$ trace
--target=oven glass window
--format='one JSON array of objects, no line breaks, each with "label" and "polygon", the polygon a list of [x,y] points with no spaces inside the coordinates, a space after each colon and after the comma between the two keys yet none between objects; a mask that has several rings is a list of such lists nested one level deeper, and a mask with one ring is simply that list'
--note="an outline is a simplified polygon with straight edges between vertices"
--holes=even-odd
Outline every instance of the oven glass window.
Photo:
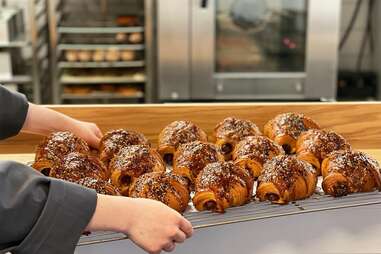
[{"label": "oven glass window", "polygon": [[307,0],[217,0],[216,17],[216,72],[304,72],[305,68],[306,37],[307,17]]}]

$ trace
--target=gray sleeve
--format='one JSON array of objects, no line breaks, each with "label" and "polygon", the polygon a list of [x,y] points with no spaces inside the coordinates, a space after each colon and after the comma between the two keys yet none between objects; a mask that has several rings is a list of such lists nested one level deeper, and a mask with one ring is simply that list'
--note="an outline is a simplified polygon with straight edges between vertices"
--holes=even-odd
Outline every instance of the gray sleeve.
[{"label": "gray sleeve", "polygon": [[82,187],[78,185],[46,177],[29,167],[15,162],[5,161],[0,163],[0,253],[9,251],[13,254],[72,254],[79,239],[83,231],[89,222],[95,210],[97,199],[95,191]]},{"label": "gray sleeve", "polygon": [[12,92],[0,85],[0,139],[7,138],[15,135],[19,133],[23,125],[27,115],[29,105],[24,95],[17,93]]}]

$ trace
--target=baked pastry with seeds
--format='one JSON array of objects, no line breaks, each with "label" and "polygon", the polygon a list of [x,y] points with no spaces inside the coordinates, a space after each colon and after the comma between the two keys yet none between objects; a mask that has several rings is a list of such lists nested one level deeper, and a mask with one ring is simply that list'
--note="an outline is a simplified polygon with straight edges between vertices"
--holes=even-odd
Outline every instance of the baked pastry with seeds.
[{"label": "baked pastry with seeds", "polygon": [[370,192],[376,190],[380,190],[381,186],[380,167],[378,162],[363,152],[347,150],[340,151],[336,151],[332,153],[323,161],[321,169],[323,179],[322,186],[325,193],[335,197],[343,196],[351,193],[364,192]]},{"label": "baked pastry with seeds", "polygon": [[333,131],[327,130],[323,130],[311,129],[307,131],[302,133],[299,137],[296,144],[296,149],[297,157],[300,159],[310,163],[316,168],[318,175],[321,175],[321,164],[324,159],[328,157],[328,155],[334,151],[343,150],[350,150],[351,148],[350,144],[340,135]]},{"label": "baked pastry with seeds", "polygon": [[84,178],[82,178],[74,182],[78,184],[88,188],[93,189],[99,194],[109,195],[116,196],[120,196],[119,190],[114,186],[110,183],[104,180],[88,177]]},{"label": "baked pastry with seeds", "polygon": [[248,136],[262,135],[258,127],[252,122],[248,120],[240,119],[233,117],[228,117],[218,124],[216,126],[214,130],[214,136],[216,144],[220,151],[224,156],[226,160],[230,160],[234,149],[237,143],[244,138]]},{"label": "baked pastry with seeds", "polygon": [[161,202],[181,213],[185,211],[188,205],[190,198],[190,192],[188,182],[186,179],[178,175],[173,174],[169,172],[152,172],[144,174],[135,180],[131,187],[130,192],[130,197],[135,198],[146,198],[156,200]]},{"label": "baked pastry with seeds", "polygon": [[264,136],[248,136],[239,142],[236,146],[233,152],[232,158],[235,163],[241,167],[249,169],[255,179],[259,177],[262,171],[263,165],[274,157],[276,156],[285,154],[283,148],[275,142]]},{"label": "baked pastry with seeds", "polygon": [[111,161],[109,165],[109,168],[111,172],[111,180],[114,185],[120,189],[121,195],[128,196],[131,183],[138,177],[146,173],[153,172],[164,172],[166,168],[164,163],[162,159],[155,149],[150,148],[149,146],[143,145],[133,145],[122,148],[119,152]]},{"label": "baked pastry with seeds", "polygon": [[168,125],[163,129],[159,135],[158,146],[158,151],[160,154],[168,164],[172,164],[174,154],[178,147],[182,144],[188,143],[194,141],[202,141],[207,142],[207,134],[193,123],[189,121],[174,121]]},{"label": "baked pastry with seeds", "polygon": [[249,171],[245,168],[241,168],[230,161],[231,162],[217,162],[209,164],[200,172],[196,180],[195,190],[195,194],[193,198],[193,204],[198,211],[209,210],[222,213],[226,208],[231,207],[244,205],[251,200],[253,188],[254,180]]},{"label": "baked pastry with seeds", "polygon": [[278,115],[274,118],[266,123],[264,127],[264,134],[272,140],[281,145],[287,154],[292,154],[296,152],[296,142],[301,133],[310,129],[320,129],[320,126],[314,121],[310,118],[302,114],[296,113],[284,113]]},{"label": "baked pastry with seeds", "polygon": [[264,165],[262,173],[258,180],[258,185],[256,195],[260,201],[268,200],[274,203],[281,204],[287,204],[288,202],[308,198],[314,193],[317,183],[317,175],[316,171],[311,164],[296,158],[295,156],[280,155],[275,157]]}]

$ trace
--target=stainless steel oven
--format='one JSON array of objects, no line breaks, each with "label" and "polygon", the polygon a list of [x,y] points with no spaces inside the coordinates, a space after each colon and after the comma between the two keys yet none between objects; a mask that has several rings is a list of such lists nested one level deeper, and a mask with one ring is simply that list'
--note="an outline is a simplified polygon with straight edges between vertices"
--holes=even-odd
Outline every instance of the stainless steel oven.
[{"label": "stainless steel oven", "polygon": [[339,24],[341,0],[166,0],[161,0],[157,2],[158,74],[158,96],[160,101],[217,100],[300,100],[304,99],[315,100],[334,100],[336,96],[336,76],[338,56]]}]

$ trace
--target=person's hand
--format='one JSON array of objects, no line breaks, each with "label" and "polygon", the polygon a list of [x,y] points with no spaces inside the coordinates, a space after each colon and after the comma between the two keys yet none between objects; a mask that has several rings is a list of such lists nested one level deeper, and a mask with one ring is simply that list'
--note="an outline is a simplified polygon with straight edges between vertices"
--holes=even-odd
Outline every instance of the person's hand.
[{"label": "person's hand", "polygon": [[188,238],[192,236],[193,230],[192,225],[176,211],[157,201],[145,199],[132,199],[131,202],[133,207],[128,214],[131,220],[126,226],[125,232],[130,238],[133,241],[139,246],[150,253],[159,253],[163,250],[169,252],[175,250],[175,244],[184,242]]},{"label": "person's hand", "polygon": [[87,122],[76,120],[75,119],[75,123],[74,123],[72,132],[77,136],[85,140],[90,146],[94,148],[98,148],[99,146],[100,139],[101,139],[103,135],[101,131],[98,126],[94,123]]},{"label": "person's hand", "polygon": [[192,236],[193,230],[191,223],[184,218],[177,212],[158,201],[146,199],[119,197],[102,195],[98,194],[98,200],[95,212],[85,231],[100,231],[100,230],[121,232],[126,234],[133,242],[146,251],[152,254],[160,253],[163,250],[169,252],[175,250],[175,244],[184,242],[188,238]]}]

